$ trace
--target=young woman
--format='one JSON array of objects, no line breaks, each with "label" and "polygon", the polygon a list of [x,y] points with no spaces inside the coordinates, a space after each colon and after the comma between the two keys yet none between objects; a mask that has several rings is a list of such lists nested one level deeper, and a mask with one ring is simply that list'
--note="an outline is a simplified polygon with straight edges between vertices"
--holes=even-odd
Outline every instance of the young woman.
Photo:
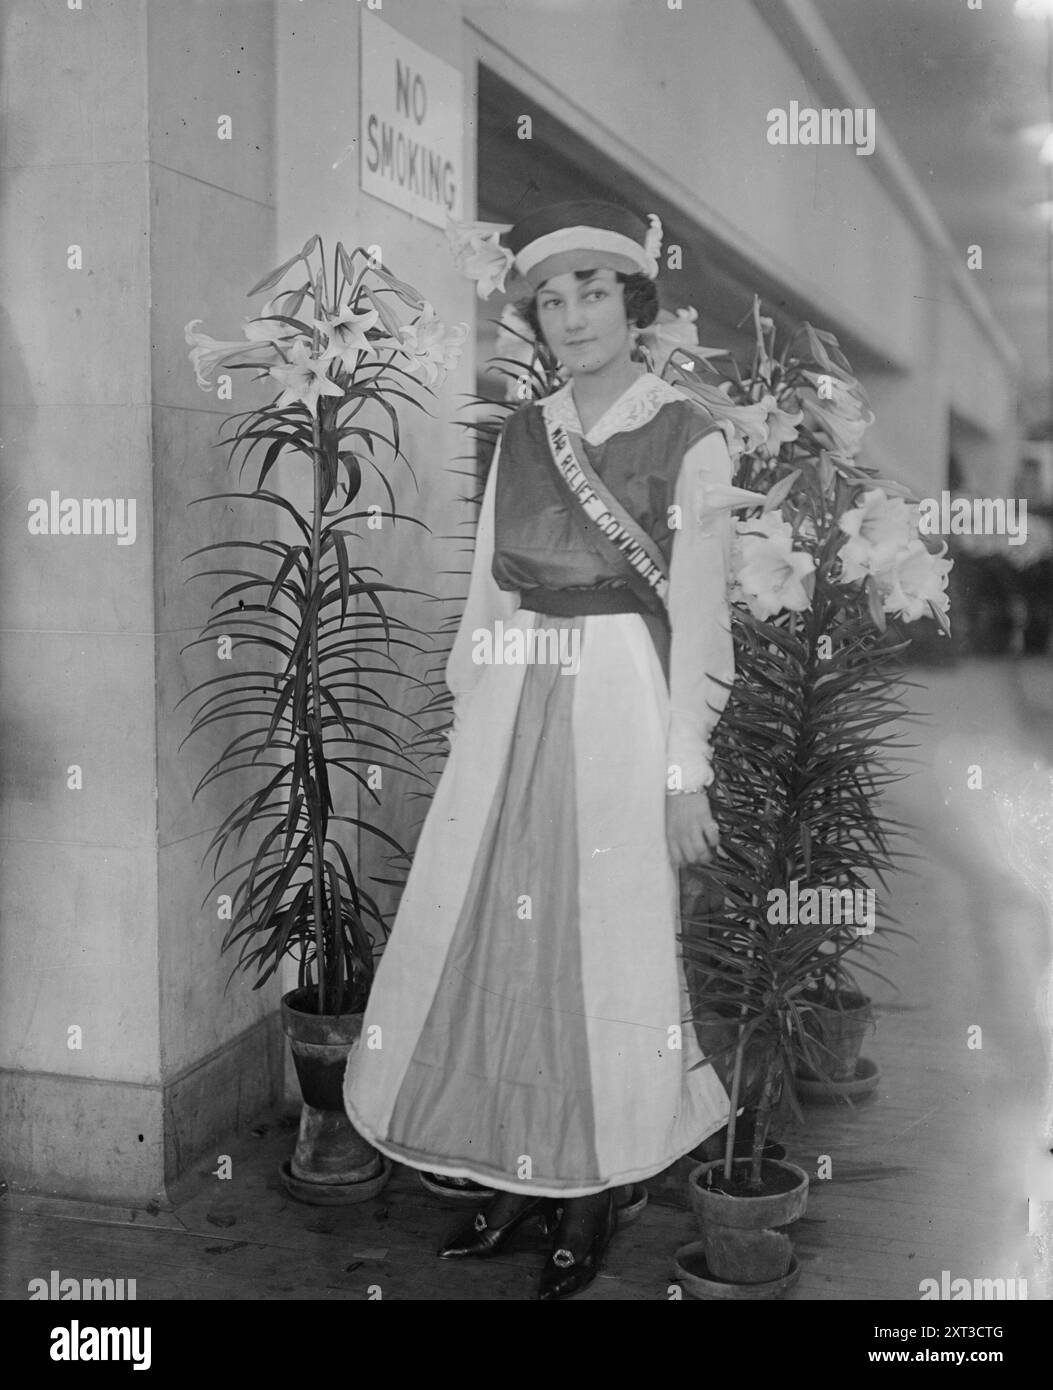
[{"label": "young woman", "polygon": [[706,789],[712,781],[709,738],[726,701],[734,666],[725,591],[729,540],[727,512],[707,506],[706,484],[730,484],[731,465],[722,431],[703,410],[634,360],[634,334],[655,320],[657,267],[651,231],[631,212],[601,203],[569,203],[539,210],[506,232],[507,248],[533,296],[526,313],[570,379],[564,387],[507,420],[484,490],[468,599],[445,673],[455,701],[451,752],[425,825],[364,1019],[380,1046],[356,1048],[349,1060],[344,1095],[350,1121],[383,1153],[408,1165],[496,1190],[496,1199],[438,1252],[445,1258],[492,1256],[531,1214],[546,1215],[554,1244],[541,1276],[541,1299],[567,1297],[592,1281],[616,1223],[614,1189],[657,1174],[727,1123],[727,1094],[695,1040],[678,949],[678,867],[711,858],[719,840]]}]

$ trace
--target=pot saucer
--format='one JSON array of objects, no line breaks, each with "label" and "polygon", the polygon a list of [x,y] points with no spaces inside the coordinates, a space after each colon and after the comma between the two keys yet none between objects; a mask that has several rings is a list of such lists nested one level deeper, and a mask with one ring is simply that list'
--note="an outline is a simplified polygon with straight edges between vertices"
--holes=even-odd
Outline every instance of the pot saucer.
[{"label": "pot saucer", "polygon": [[460,1208],[468,1207],[479,1208],[489,1203],[496,1195],[495,1191],[477,1184],[464,1188],[453,1187],[433,1180],[440,1175],[432,1175],[417,1169],[417,1179],[427,1192],[445,1206]]},{"label": "pot saucer", "polygon": [[305,1181],[292,1174],[290,1159],[284,1160],[278,1169],[285,1191],[296,1200],[313,1205],[355,1205],[370,1200],[383,1190],[391,1176],[394,1165],[387,1157],[381,1154],[382,1170],[376,1177],[357,1183],[325,1183]]},{"label": "pot saucer", "polygon": [[648,1190],[643,1183],[632,1184],[631,1189],[623,1200],[617,1201],[616,1208],[618,1227],[622,1229],[636,1221],[648,1204],[649,1196]]},{"label": "pot saucer", "polygon": [[858,1061],[853,1079],[846,1081],[827,1081],[795,1076],[794,1085],[799,1099],[819,1103],[835,1103],[841,1099],[857,1100],[872,1094],[881,1082],[881,1073],[877,1063],[861,1056]]},{"label": "pot saucer", "polygon": [[782,1278],[759,1284],[732,1284],[713,1279],[709,1273],[704,1254],[704,1242],[698,1241],[680,1247],[673,1255],[672,1276],[692,1299],[706,1301],[720,1300],[767,1301],[781,1298],[798,1283],[801,1267],[796,1255],[792,1255],[788,1272]]}]

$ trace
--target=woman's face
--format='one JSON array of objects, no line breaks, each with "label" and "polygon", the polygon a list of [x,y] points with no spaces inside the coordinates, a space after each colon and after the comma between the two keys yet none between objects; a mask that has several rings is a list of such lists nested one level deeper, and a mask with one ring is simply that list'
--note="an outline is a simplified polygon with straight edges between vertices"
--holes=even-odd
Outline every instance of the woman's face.
[{"label": "woman's face", "polygon": [[632,346],[632,337],[624,306],[624,289],[613,270],[604,268],[595,271],[581,280],[572,272],[548,279],[537,294],[536,305],[538,322],[548,346],[572,376],[589,375],[620,361],[629,362]]}]

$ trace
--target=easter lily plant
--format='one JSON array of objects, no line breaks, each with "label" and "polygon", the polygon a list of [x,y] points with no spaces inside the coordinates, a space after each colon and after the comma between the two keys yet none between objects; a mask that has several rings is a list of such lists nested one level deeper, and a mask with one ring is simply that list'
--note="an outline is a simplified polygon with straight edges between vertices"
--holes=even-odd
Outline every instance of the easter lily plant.
[{"label": "easter lily plant", "polygon": [[[201,697],[188,738],[217,722],[236,721],[240,730],[201,777],[194,795],[217,778],[259,770],[258,785],[229,811],[208,845],[218,875],[221,859],[248,844],[248,853],[216,879],[214,889],[233,884],[232,912],[222,949],[239,949],[234,969],[255,969],[259,989],[288,954],[299,962],[300,1007],[322,1016],[362,1010],[373,977],[374,940],[368,921],[383,935],[383,916],[357,876],[344,842],[357,831],[370,832],[403,851],[367,814],[354,816],[354,785],[377,804],[377,769],[421,776],[412,748],[421,726],[409,708],[416,695],[430,697],[430,686],[405,673],[406,657],[422,650],[417,631],[388,611],[389,600],[409,592],[362,559],[378,553],[367,532],[397,521],[424,524],[398,512],[386,469],[401,460],[399,413],[405,407],[422,408],[419,390],[437,385],[458,360],[468,325],[445,326],[422,296],[362,249],[338,246],[329,265],[319,236],[312,236],[298,254],[253,286],[249,296],[265,294],[294,272],[298,282],[267,300],[236,342],[212,339],[193,320],[184,330],[199,386],[211,391],[216,370],[253,370],[276,394],[268,405],[230,417],[231,464],[243,448],[241,469],[262,450],[253,487],[197,500],[263,504],[291,530],[291,538],[222,540],[192,553],[223,556],[222,567],[201,572],[235,579],[215,601],[200,644],[228,635],[242,659],[234,669],[201,682],[185,698]],[[310,493],[276,487],[278,462],[306,470]],[[367,473],[377,474],[390,506],[363,508],[359,496]],[[367,540],[351,528],[364,522]]]},{"label": "easter lily plant", "polygon": [[[748,1171],[738,1188],[760,1192],[764,1149],[773,1110],[784,1094],[794,1106],[794,1074],[804,1060],[822,1077],[824,1059],[814,1039],[813,1004],[856,989],[849,966],[878,974],[863,952],[888,948],[852,908],[790,920],[774,904],[803,901],[806,889],[822,890],[842,905],[860,901],[894,866],[893,840],[904,831],[880,804],[883,787],[902,776],[890,765],[900,740],[892,725],[906,712],[900,658],[906,646],[897,625],[930,616],[948,633],[946,544],[919,535],[917,502],[901,484],[877,476],[856,458],[873,413],[834,336],[803,323],[777,353],[774,326],[754,300],[755,349],[747,370],[731,359],[723,372],[713,364],[727,354],[679,341],[664,364],[664,376],[707,408],[724,430],[735,468],[731,490],[712,489],[707,504],[740,512],[733,534],[730,606],[737,674],[714,739],[715,809],[722,829],[718,861],[698,871],[710,891],[685,927],[684,960],[705,1008],[701,1028],[723,1038],[732,1105],[722,1176],[733,1187],[736,1113],[748,1098],[755,1105]],[[878,894],[881,937],[894,920]]]}]

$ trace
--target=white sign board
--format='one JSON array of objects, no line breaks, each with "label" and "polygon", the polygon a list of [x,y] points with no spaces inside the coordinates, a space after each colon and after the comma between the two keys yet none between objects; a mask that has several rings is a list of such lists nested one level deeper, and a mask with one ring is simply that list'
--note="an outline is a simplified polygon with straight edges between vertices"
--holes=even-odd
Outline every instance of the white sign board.
[{"label": "white sign board", "polygon": [[363,191],[443,228],[448,215],[460,220],[463,216],[463,89],[461,73],[408,39],[364,8],[361,13],[360,56],[360,185]]}]

